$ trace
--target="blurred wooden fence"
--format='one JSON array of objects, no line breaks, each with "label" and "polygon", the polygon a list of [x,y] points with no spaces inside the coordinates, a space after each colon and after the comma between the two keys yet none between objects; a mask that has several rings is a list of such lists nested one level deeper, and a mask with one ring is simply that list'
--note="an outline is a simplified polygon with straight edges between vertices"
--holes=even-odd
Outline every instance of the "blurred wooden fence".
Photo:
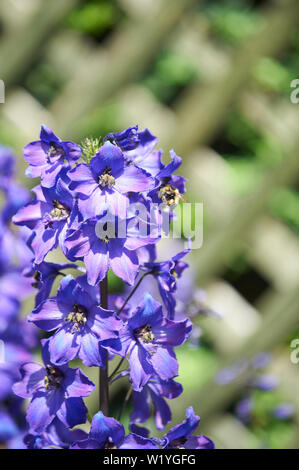
[{"label": "blurred wooden fence", "polygon": [[[36,139],[41,121],[52,125],[60,136],[79,139],[86,133],[86,117],[112,98],[117,98],[122,125],[133,124],[151,128],[166,149],[173,147],[185,158],[181,174],[190,178],[190,191],[193,200],[203,201],[210,220],[202,249],[195,251],[192,256],[198,275],[198,282],[206,287],[211,305],[220,306],[225,315],[221,321],[210,318],[203,321],[202,325],[218,356],[220,367],[231,364],[238,359],[252,357],[261,351],[275,351],[274,369],[283,377],[282,387],[292,403],[296,406],[297,427],[299,423],[298,377],[296,367],[290,363],[288,348],[280,355],[278,349],[299,324],[299,242],[297,236],[285,225],[271,216],[268,208],[269,200],[277,187],[291,186],[299,181],[299,107],[278,96],[270,96],[255,87],[252,72],[262,56],[273,57],[286,50],[299,23],[298,0],[272,1],[262,13],[262,25],[254,37],[231,51],[209,41],[209,28],[195,21],[193,11],[196,0],[119,0],[127,16],[104,47],[97,47],[76,34],[61,28],[61,20],[79,1],[6,0],[0,4],[0,12],[4,27],[0,45],[0,78],[4,80],[7,88],[6,103],[1,106],[0,124],[20,149],[27,141]],[[251,194],[237,198],[227,183],[228,163],[208,145],[222,128],[227,117],[236,110],[264,133],[276,139],[284,157],[267,169]],[[231,414],[223,413],[246,381],[246,372],[237,382],[225,387],[216,385],[212,377],[195,395],[184,396],[183,401],[195,404],[202,417],[201,431],[206,431],[223,447],[246,447],[259,445],[253,437]],[[137,79],[153,62],[164,46],[181,51],[206,73],[188,88],[172,108],[162,105]],[[251,266],[267,280],[269,287],[253,306],[234,288],[219,277],[231,259],[244,250]],[[54,70],[64,77],[65,86],[47,109],[20,85],[37,57],[42,54]],[[174,409],[175,419],[182,419],[180,406]],[[299,440],[289,445],[299,447]]]}]

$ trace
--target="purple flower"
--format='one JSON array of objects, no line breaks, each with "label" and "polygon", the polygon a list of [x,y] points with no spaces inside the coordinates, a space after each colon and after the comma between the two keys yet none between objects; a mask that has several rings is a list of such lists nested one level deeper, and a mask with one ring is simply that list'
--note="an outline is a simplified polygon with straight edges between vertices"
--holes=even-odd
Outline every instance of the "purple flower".
[{"label": "purple flower", "polygon": [[141,392],[134,391],[133,396],[133,402],[134,410],[130,417],[131,422],[136,423],[134,422],[144,423],[150,416],[151,410],[150,405],[150,401],[152,401],[154,410],[155,422],[157,429],[162,430],[171,420],[171,411],[165,399],[173,399],[180,395],[183,392],[182,385],[172,379],[165,381],[161,380],[158,376],[153,376],[141,391]]},{"label": "purple flower", "polygon": [[279,381],[278,382],[278,378],[273,375],[269,374],[257,374],[257,375],[248,381],[248,385],[251,387],[264,391],[270,391],[274,390],[277,386]]},{"label": "purple flower", "polygon": [[237,404],[235,410],[235,412],[237,416],[244,424],[248,424],[250,421],[252,417],[253,407],[254,404],[252,398],[249,396],[244,396]]},{"label": "purple flower", "polygon": [[23,441],[24,437],[25,434],[23,429],[21,429],[17,435],[8,441],[7,442],[6,444],[8,449],[20,449],[25,450],[26,448],[26,447]]},{"label": "purple flower", "polygon": [[5,203],[2,209],[1,216],[3,223],[10,224],[12,216],[22,207],[29,202],[30,198],[30,194],[28,190],[11,181],[5,193],[6,199]]},{"label": "purple flower", "polygon": [[103,143],[108,141],[113,144],[118,146],[121,150],[126,151],[134,150],[137,147],[140,140],[139,139],[138,130],[138,126],[133,126],[123,131],[116,133],[110,133],[106,135],[103,139]]},{"label": "purple flower", "polygon": [[18,225],[24,225],[33,230],[34,235],[31,241],[31,248],[35,256],[34,262],[39,265],[44,259],[48,252],[56,248],[59,244],[62,250],[64,249],[64,241],[66,232],[69,227],[77,227],[78,223],[78,214],[76,202],[63,179],[59,179],[55,187],[51,188],[39,187],[35,188],[36,198],[31,202],[21,209],[18,212],[13,218],[13,222]]},{"label": "purple flower", "polygon": [[69,141],[63,141],[55,135],[49,127],[44,125],[41,127],[40,140],[31,143],[26,146],[23,151],[24,158],[29,164],[25,174],[29,177],[41,177],[42,185],[49,188],[55,185],[57,177],[63,168],[70,168],[70,164],[78,160],[81,156],[82,151],[81,147],[74,143]]},{"label": "purple flower", "polygon": [[9,337],[5,335],[1,335],[1,339],[5,342],[5,348],[4,352],[5,356],[5,362],[0,363],[0,401],[7,399],[11,394],[12,387],[15,382],[19,376],[19,367],[23,362],[32,360],[31,354],[26,350],[22,344],[17,343],[13,341]]},{"label": "purple flower", "polygon": [[143,267],[147,270],[152,273],[157,280],[160,294],[162,299],[169,314],[169,318],[172,319],[174,318],[175,306],[175,301],[174,294],[176,290],[176,280],[181,277],[182,273],[188,266],[188,264],[181,260],[185,256],[191,251],[189,250],[185,250],[172,257],[170,261],[160,262],[152,262],[144,263]]},{"label": "purple flower", "polygon": [[244,359],[239,359],[233,364],[232,365],[225,368],[220,369],[215,378],[215,382],[220,385],[226,385],[234,381],[235,380],[248,369],[249,365],[248,360]]},{"label": "purple flower", "polygon": [[5,409],[0,408],[0,442],[2,443],[17,436],[20,432],[18,427],[15,422],[10,415]]},{"label": "purple flower", "polygon": [[270,363],[272,359],[272,355],[270,353],[262,352],[257,354],[252,358],[251,362],[253,368],[258,369],[263,369],[267,367]]},{"label": "purple flower", "polygon": [[70,368],[66,365],[58,367],[51,363],[49,351],[49,340],[42,340],[42,354],[45,367],[35,363],[25,363],[21,368],[22,380],[14,385],[13,390],[16,395],[25,398],[32,398],[27,411],[27,420],[32,430],[36,433],[41,433],[51,424],[56,416],[66,427],[71,427],[85,422],[87,410],[81,397],[90,396],[94,388],[94,384],[84,375],[80,369],[74,369]]},{"label": "purple flower", "polygon": [[[28,238],[28,231],[27,227],[21,227],[19,231],[12,230],[7,226],[3,226],[0,221],[0,265],[5,266],[6,270],[12,268],[16,269],[16,264],[20,270],[21,275],[21,268],[27,268],[31,263],[33,255],[31,250],[27,244]],[[1,266],[0,271],[1,273]]]},{"label": "purple flower", "polygon": [[75,191],[79,197],[79,208],[85,220],[102,214],[108,207],[113,214],[122,215],[124,210],[128,207],[129,201],[127,193],[131,192],[135,193],[151,190],[155,187],[155,182],[152,177],[142,170],[133,165],[125,166],[125,160],[124,155],[119,147],[108,142],[106,142],[92,159],[89,165],[84,163],[78,165],[72,170],[67,173],[71,181],[70,189]]},{"label": "purple flower", "polygon": [[155,146],[157,145],[158,141],[157,137],[153,136],[149,130],[146,129],[138,133],[138,146],[134,149],[125,153],[127,161],[132,163],[145,171],[155,177],[164,166],[161,159],[162,157],[162,151],[154,151]]},{"label": "purple flower", "polygon": [[2,332],[8,327],[9,323],[15,319],[19,311],[20,306],[20,302],[14,297],[16,296],[11,296],[7,294],[6,289],[1,288],[1,283],[2,279],[0,281],[0,301],[1,305],[0,320],[0,332]]},{"label": "purple flower", "polygon": [[139,133],[139,143],[135,150],[126,153],[126,158],[135,166],[142,169],[160,182],[149,195],[153,202],[160,204],[162,203],[169,208],[174,208],[178,203],[182,196],[186,192],[185,183],[186,179],[173,174],[179,167],[183,160],[172,150],[170,151],[171,161],[168,165],[164,165],[162,161],[162,155],[164,153],[160,150],[154,152],[154,148],[159,140],[155,137],[146,129],[146,130]]},{"label": "purple flower", "polygon": [[180,424],[173,427],[166,435],[164,439],[163,448],[166,449],[172,449],[176,448],[185,449],[214,449],[214,443],[207,437],[203,435],[195,436],[191,436],[196,429],[200,420],[200,417],[195,415],[193,408],[189,407],[186,411],[186,419]]},{"label": "purple flower", "polygon": [[49,338],[49,350],[51,363],[59,365],[64,364],[78,357],[88,366],[96,366],[105,367],[105,360],[107,356],[107,351],[103,347],[105,344],[109,346],[109,339],[117,338],[121,324],[120,320],[115,317],[111,311],[105,310],[99,307],[96,293],[87,292],[80,285],[70,274],[62,279],[56,297],[48,299],[41,303],[29,316],[29,321],[31,321],[40,328],[46,331],[51,331],[56,330],[55,334]]},{"label": "purple flower", "polygon": [[87,439],[76,442],[72,447],[72,449],[157,449],[157,445],[150,439],[144,438],[135,434],[130,434],[125,438],[125,431],[122,425],[114,419],[109,417],[105,417],[100,410],[93,418],[89,435]]},{"label": "purple flower", "polygon": [[[250,360],[246,359],[240,359],[238,360],[230,366],[222,369],[219,371],[215,379],[216,382],[221,385],[225,385],[235,380],[242,374],[246,371],[253,369],[253,371],[260,369],[264,369],[269,363],[271,356],[267,353],[259,353]],[[277,386],[277,378],[273,376],[265,374],[258,374],[256,373],[253,377],[249,379],[247,385],[251,387],[256,388],[267,391],[267,390],[271,390]]]},{"label": "purple flower", "polygon": [[119,350],[115,349],[117,353],[124,356],[128,354],[128,358],[130,366],[130,377],[133,389],[137,391],[141,391],[151,378],[156,375],[163,381],[167,381],[178,375],[178,366],[173,347],[180,345],[186,340],[192,328],[191,322],[187,320],[180,322],[175,322],[168,319],[162,312],[162,306],[158,303],[147,293],[144,303],[134,312],[120,332],[120,341]]},{"label": "purple flower", "polygon": [[182,195],[186,192],[185,183],[186,179],[180,176],[171,174],[178,169],[182,162],[182,160],[172,149],[170,153],[172,161],[167,165],[163,165],[163,167],[155,176],[159,182],[158,188],[150,192],[149,195],[153,201],[153,202],[161,204],[162,203],[167,207],[172,209],[178,204],[180,200]]},{"label": "purple flower", "polygon": [[85,432],[79,429],[76,429],[72,431],[67,428],[63,423],[56,418],[52,422],[45,431],[41,434],[35,434],[29,433],[25,435],[24,440],[27,449],[40,449],[51,448],[68,449],[76,441],[85,439],[89,436]]},{"label": "purple flower", "polygon": [[0,335],[1,339],[3,339],[5,343],[15,344],[16,346],[24,348],[24,351],[26,351],[26,357],[19,360],[20,364],[31,359],[28,351],[36,347],[38,343],[38,331],[35,326],[31,324],[20,316],[15,319],[17,320],[11,322],[5,332]]},{"label": "purple flower", "polygon": [[26,237],[24,232],[25,228],[17,232],[11,229],[11,219],[14,214],[29,201],[30,197],[29,191],[15,184],[14,182],[10,181],[5,192],[5,197],[3,206],[0,215],[0,262],[2,262],[5,267],[17,265],[22,266],[29,263],[32,256],[30,250],[26,245]]},{"label": "purple flower", "polygon": [[0,333],[5,331],[8,327],[10,322],[15,320],[20,308],[20,302],[27,297],[32,294],[33,290],[28,280],[22,277],[20,270],[11,268],[8,268],[6,272],[1,272],[1,266],[0,268],[0,302],[2,307],[0,313]]},{"label": "purple flower", "polygon": [[[162,431],[171,420],[171,411],[165,399],[173,399],[179,396],[183,392],[182,385],[172,379],[165,381],[161,380],[158,376],[153,376],[140,392],[134,391],[133,394],[133,412],[131,413],[130,420],[131,426],[136,423],[143,423],[147,421],[151,415],[151,401],[153,404],[156,428]],[[113,381],[130,374],[129,371],[122,371]]]},{"label": "purple flower", "polygon": [[0,145],[0,189],[4,190],[8,189],[15,171],[15,167],[16,157],[13,152],[9,147],[7,147]]},{"label": "purple flower", "polygon": [[33,291],[32,287],[30,284],[30,279],[25,279],[22,275],[21,270],[17,268],[9,267],[5,270],[5,266],[0,266],[0,292],[5,295],[19,301],[23,300],[30,295],[32,295]]},{"label": "purple flower", "polygon": [[75,264],[60,264],[45,262],[45,261],[38,265],[33,264],[30,269],[25,270],[23,273],[26,276],[32,279],[32,286],[38,290],[35,300],[35,305],[37,306],[49,297],[53,284],[55,280],[58,275],[63,275],[62,271],[69,269],[84,270]]},{"label": "purple flower", "polygon": [[282,420],[287,420],[293,417],[295,411],[294,406],[293,404],[289,403],[282,403],[278,405],[277,405],[273,411],[273,414],[277,419]]},{"label": "purple flower", "polygon": [[92,285],[99,283],[106,275],[109,268],[119,277],[129,284],[133,284],[139,269],[139,260],[135,249],[146,245],[155,241],[149,237],[144,238],[140,236],[136,230],[125,227],[125,238],[121,238],[122,234],[118,233],[118,227],[123,227],[126,222],[117,218],[116,219],[103,216],[102,218],[89,220],[76,231],[69,231],[66,239],[64,243],[67,258],[73,261],[77,259],[83,260],[86,267],[88,282]]}]

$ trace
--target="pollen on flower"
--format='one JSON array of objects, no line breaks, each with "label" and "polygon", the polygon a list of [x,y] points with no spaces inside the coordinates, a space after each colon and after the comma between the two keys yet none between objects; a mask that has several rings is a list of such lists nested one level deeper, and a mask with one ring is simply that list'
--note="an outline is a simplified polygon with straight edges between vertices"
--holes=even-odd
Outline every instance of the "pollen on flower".
[{"label": "pollen on flower", "polygon": [[63,379],[63,376],[60,370],[50,365],[48,365],[47,367],[46,365],[46,370],[47,374],[44,379],[44,383],[46,390],[50,390],[51,389],[60,387],[60,385]]},{"label": "pollen on flower", "polygon": [[50,145],[48,152],[47,150],[48,163],[51,163],[51,157],[65,157],[65,152],[61,146],[56,144],[55,142],[51,142]]},{"label": "pollen on flower", "polygon": [[108,438],[105,444],[104,445],[104,449],[117,449],[117,447],[111,439],[112,438]]},{"label": "pollen on flower", "polygon": [[73,332],[78,331],[79,331],[80,327],[85,325],[87,321],[85,308],[77,304],[75,304],[73,308],[73,311],[69,313],[65,319],[65,321],[72,323],[73,323]]},{"label": "pollen on flower", "polygon": [[54,146],[52,145],[51,145],[47,153],[47,154],[49,157],[55,154],[56,152],[56,150]]},{"label": "pollen on flower", "polygon": [[61,220],[66,219],[69,215],[69,211],[67,207],[58,201],[54,199],[53,204],[53,209],[50,214],[50,216],[52,219],[56,219]]},{"label": "pollen on flower", "polygon": [[135,336],[139,339],[144,343],[151,343],[153,340],[154,342],[155,337],[151,330],[151,326],[150,325],[146,325],[146,326],[139,328],[135,330]]},{"label": "pollen on flower", "polygon": [[106,167],[104,171],[99,177],[99,186],[104,187],[110,187],[114,186],[115,182],[115,178],[111,175],[111,168],[107,167]]},{"label": "pollen on flower", "polygon": [[170,270],[170,274],[176,279],[178,279],[178,275],[175,268],[177,267],[175,266],[174,268]]},{"label": "pollen on flower", "polygon": [[168,206],[177,205],[181,197],[180,193],[178,189],[168,184],[165,184],[167,185],[161,187],[159,191],[158,195],[162,202]]}]

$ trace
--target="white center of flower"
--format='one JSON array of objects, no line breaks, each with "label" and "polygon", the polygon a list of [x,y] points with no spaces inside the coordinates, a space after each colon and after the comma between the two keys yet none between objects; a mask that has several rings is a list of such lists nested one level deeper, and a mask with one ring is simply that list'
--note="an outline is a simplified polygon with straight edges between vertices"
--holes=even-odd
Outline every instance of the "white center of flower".
[{"label": "white center of flower", "polygon": [[134,333],[136,334],[134,335],[144,343],[151,343],[155,339],[154,335],[151,330],[151,326],[150,325],[146,325],[146,326],[136,329]]},{"label": "white center of flower", "polygon": [[60,370],[48,365],[47,367],[46,365],[46,370],[47,374],[44,379],[44,383],[46,390],[50,390],[51,389],[60,387],[60,385],[63,380],[63,376]]},{"label": "white center of flower", "polygon": [[163,203],[169,206],[176,205],[177,205],[179,201],[181,196],[179,190],[171,185],[167,184],[167,185],[161,187],[158,194],[159,198],[161,199]]},{"label": "white center of flower", "polygon": [[85,325],[87,321],[85,308],[77,304],[75,304],[73,308],[73,311],[69,313],[65,319],[65,321],[72,323],[73,323],[73,328],[72,332],[74,332],[79,331],[80,327]]},{"label": "white center of flower", "polygon": [[69,216],[69,212],[68,208],[58,201],[54,199],[53,204],[53,210],[51,211],[50,216],[52,219],[56,219],[61,220],[65,219]]},{"label": "white center of flower", "polygon": [[104,187],[110,187],[114,186],[115,182],[115,178],[111,175],[111,168],[107,167],[106,168],[103,173],[99,176],[99,186]]}]

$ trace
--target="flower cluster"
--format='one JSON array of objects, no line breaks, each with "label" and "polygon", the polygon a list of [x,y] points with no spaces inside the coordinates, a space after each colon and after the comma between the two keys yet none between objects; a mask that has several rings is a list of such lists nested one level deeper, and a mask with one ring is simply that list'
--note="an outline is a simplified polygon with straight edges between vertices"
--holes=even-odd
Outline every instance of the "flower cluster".
[{"label": "flower cluster", "polygon": [[[22,203],[12,222],[26,230],[26,241],[31,263],[24,270],[25,277],[36,290],[35,307],[27,319],[48,335],[41,341],[43,366],[28,360],[21,366],[21,379],[14,384],[13,391],[19,398],[32,398],[27,411],[28,430],[24,441],[29,448],[59,447],[64,448],[213,448],[213,442],[204,436],[192,436],[200,420],[189,407],[185,421],[168,432],[163,439],[150,438],[148,430],[135,424],[145,422],[150,416],[153,403],[156,426],[160,431],[171,421],[171,412],[164,398],[173,399],[182,393],[182,386],[173,379],[178,375],[178,364],[174,349],[186,341],[192,330],[192,322],[176,309],[177,279],[181,277],[188,266],[184,259],[190,250],[185,250],[163,262],[157,262],[156,245],[160,238],[165,214],[170,222],[174,216],[173,211],[185,192],[185,179],[174,174],[183,161],[171,150],[169,164],[162,163],[162,152],[155,149],[158,140],[147,130],[140,132],[136,126],[119,133],[111,133],[102,139],[87,140],[80,146],[72,142],[60,140],[47,126],[42,126],[40,140],[29,144],[24,149],[24,158],[29,164],[26,173],[29,177],[40,177],[40,184],[33,189],[34,198],[26,204]],[[93,392],[95,386],[79,368],[73,369],[68,363],[77,358],[87,367],[99,367],[101,371],[100,398],[107,397],[109,385],[123,377],[128,377],[132,394],[133,411],[130,418],[130,434],[126,436],[122,423],[109,416],[107,399],[100,400],[100,411],[93,417],[89,434],[70,428],[86,422],[87,410],[83,400]],[[132,290],[125,298],[127,288],[118,296],[108,295],[108,274],[110,270]],[[158,286],[160,302],[144,289],[140,301],[133,295],[145,277],[150,277]],[[45,258],[58,246],[69,262],[56,264]],[[4,165],[2,186],[7,187],[9,165]],[[108,375],[109,360],[117,360],[118,355],[119,363],[112,373]],[[55,296],[52,291],[57,277],[61,280]],[[66,269],[73,269],[73,275],[65,273]]]},{"label": "flower cluster", "polygon": [[28,234],[25,228],[17,232],[11,224],[11,218],[17,210],[29,201],[30,195],[28,191],[18,185],[15,181],[15,156],[10,148],[0,146],[0,196],[2,201],[0,215],[0,302],[2,306],[0,316],[0,442],[8,447],[22,446],[22,437],[26,429],[26,423],[24,414],[22,410],[22,400],[11,392],[13,385],[19,376],[18,369],[23,362],[32,360],[31,350],[37,345],[37,330],[22,318],[21,302],[34,293],[30,280],[23,276],[22,272],[30,267],[32,254],[26,243]]}]

